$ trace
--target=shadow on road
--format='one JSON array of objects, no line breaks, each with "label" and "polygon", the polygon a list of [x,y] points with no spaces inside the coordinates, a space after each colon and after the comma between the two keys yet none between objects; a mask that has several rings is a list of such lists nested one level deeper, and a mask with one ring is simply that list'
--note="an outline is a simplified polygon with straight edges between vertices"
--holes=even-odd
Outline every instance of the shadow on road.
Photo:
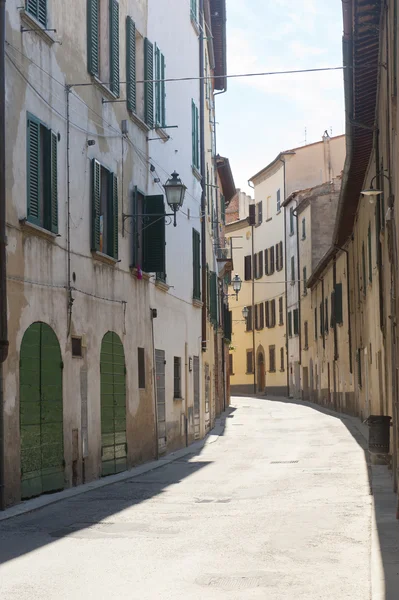
[{"label": "shadow on road", "polygon": [[310,402],[279,397],[255,396],[258,399],[294,405],[308,408],[340,420],[364,452],[364,459],[367,466],[370,493],[374,500],[374,507],[380,553],[383,570],[380,574],[383,579],[383,583],[380,587],[378,580],[373,583],[382,591],[375,590],[371,596],[372,600],[397,600],[399,592],[399,522],[396,518],[397,498],[393,490],[393,481],[392,474],[385,465],[372,465],[368,445],[368,441],[362,431],[362,425],[361,420]]}]

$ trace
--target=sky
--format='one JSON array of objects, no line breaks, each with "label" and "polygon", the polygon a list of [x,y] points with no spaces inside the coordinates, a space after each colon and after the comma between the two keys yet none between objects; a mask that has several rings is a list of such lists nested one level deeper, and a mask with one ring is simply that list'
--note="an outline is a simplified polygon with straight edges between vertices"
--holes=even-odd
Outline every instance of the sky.
[{"label": "sky", "polygon": [[[268,164],[282,151],[309,143],[319,141],[326,129],[332,136],[344,133],[345,118],[344,114],[343,71],[228,79],[227,92],[216,98],[217,134],[218,153],[229,158],[237,188],[250,192],[247,182],[249,178]],[[342,66],[342,0],[227,0],[227,74]]]}]

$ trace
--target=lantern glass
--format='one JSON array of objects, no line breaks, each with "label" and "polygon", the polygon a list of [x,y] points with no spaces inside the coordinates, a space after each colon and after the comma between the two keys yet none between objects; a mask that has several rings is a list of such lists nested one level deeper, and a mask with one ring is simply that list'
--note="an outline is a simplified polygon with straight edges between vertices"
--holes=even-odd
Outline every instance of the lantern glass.
[{"label": "lantern glass", "polygon": [[247,306],[245,306],[242,310],[242,315],[244,319],[247,319],[249,314],[249,311]]},{"label": "lantern glass", "polygon": [[236,274],[232,281],[233,289],[236,294],[238,294],[241,289],[242,283],[242,281],[238,275]]},{"label": "lantern glass", "polygon": [[182,182],[178,176],[178,172],[174,171],[170,179],[166,182],[164,186],[166,197],[167,202],[170,208],[176,213],[182,206],[184,201],[186,186]]}]

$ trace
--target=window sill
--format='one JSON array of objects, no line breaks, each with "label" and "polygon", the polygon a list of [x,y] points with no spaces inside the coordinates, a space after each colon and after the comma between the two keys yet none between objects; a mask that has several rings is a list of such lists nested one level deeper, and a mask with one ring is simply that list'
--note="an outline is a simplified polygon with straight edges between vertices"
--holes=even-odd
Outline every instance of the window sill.
[{"label": "window sill", "polygon": [[185,399],[180,396],[174,396],[173,399],[173,401],[180,401],[180,402],[184,400]]},{"label": "window sill", "polygon": [[120,97],[115,94],[97,77],[93,75],[91,77],[93,82],[95,86],[96,87],[102,91],[105,96],[109,99],[112,100],[118,99]]},{"label": "window sill", "polygon": [[272,373],[276,373],[276,372],[275,368],[274,370],[270,370],[267,372]]},{"label": "window sill", "polygon": [[265,222],[269,222],[272,221],[272,217],[268,217],[270,218],[267,218]]},{"label": "window sill", "polygon": [[167,283],[159,279],[156,279],[155,284],[155,286],[165,293],[169,291],[170,287]]},{"label": "window sill", "polygon": [[193,164],[192,169],[192,171],[197,180],[200,181],[202,180],[202,176],[198,169]]},{"label": "window sill", "polygon": [[49,32],[45,31],[46,28],[33,16],[24,9],[20,10],[21,23],[22,21],[21,28],[22,30],[23,24],[27,26],[32,30],[40,37],[50,46],[54,44],[56,40],[54,38]]},{"label": "window sill", "polygon": [[[134,276],[138,279],[138,269],[135,267],[130,267],[131,274]],[[142,280],[144,280],[148,281],[151,277],[151,275],[147,273],[143,272],[142,273]]]},{"label": "window sill", "polygon": [[92,249],[92,257],[100,262],[113,266],[114,266],[119,262],[118,259],[116,259],[108,255],[98,251],[93,251]]},{"label": "window sill", "polygon": [[30,222],[26,219],[22,219],[19,221],[21,228],[21,230],[25,233],[32,235],[36,235],[43,238],[54,242],[57,237],[60,237],[60,234],[56,234],[40,226],[34,224]]},{"label": "window sill", "polygon": [[192,302],[193,306],[197,308],[202,308],[203,306],[203,302],[201,300],[194,298],[193,297]]},{"label": "window sill", "polygon": [[165,142],[169,141],[170,137],[168,133],[160,126],[156,126],[155,129],[155,131],[163,142]]},{"label": "window sill", "polygon": [[131,111],[127,111],[132,121],[143,131],[147,133],[152,130],[151,129],[138,115]]}]

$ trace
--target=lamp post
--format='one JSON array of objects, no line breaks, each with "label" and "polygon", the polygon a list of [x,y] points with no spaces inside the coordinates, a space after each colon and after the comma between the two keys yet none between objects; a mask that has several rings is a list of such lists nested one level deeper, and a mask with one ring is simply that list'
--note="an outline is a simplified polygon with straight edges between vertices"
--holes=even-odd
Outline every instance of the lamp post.
[{"label": "lamp post", "polygon": [[171,176],[164,185],[165,192],[166,196],[166,200],[169,206],[173,212],[174,218],[174,228],[177,225],[176,220],[176,214],[182,206],[184,201],[186,186],[184,185],[179,177],[178,173],[174,171]]}]

